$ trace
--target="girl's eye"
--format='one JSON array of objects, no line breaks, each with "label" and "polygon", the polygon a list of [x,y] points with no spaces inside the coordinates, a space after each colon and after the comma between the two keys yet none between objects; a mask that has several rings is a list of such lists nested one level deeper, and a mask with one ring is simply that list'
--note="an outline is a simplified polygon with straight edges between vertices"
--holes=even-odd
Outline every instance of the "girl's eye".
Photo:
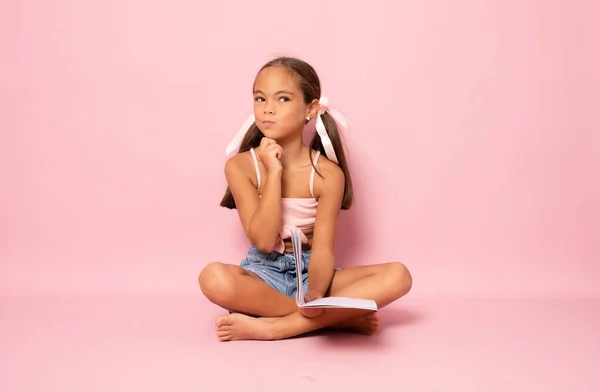
[{"label": "girl's eye", "polygon": [[[279,98],[280,102],[288,102],[290,99],[287,97],[281,97]],[[264,102],[265,100],[264,98],[260,97],[256,97],[255,100],[257,102]]]}]

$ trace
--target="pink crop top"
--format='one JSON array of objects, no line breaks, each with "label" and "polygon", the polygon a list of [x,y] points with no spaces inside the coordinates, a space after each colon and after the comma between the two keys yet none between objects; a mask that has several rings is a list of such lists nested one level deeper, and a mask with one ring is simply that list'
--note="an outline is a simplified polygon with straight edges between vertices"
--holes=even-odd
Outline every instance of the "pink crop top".
[{"label": "pink crop top", "polygon": [[[314,227],[315,220],[318,201],[313,194],[315,169],[320,153],[318,150],[313,161],[313,167],[310,175],[309,188],[310,194],[314,197],[308,198],[282,198],[282,224],[280,230],[279,237],[274,250],[282,254],[285,248],[284,239],[290,238],[291,234],[291,227],[294,226],[302,230]],[[254,148],[250,149],[253,158],[257,177],[257,190],[260,190],[261,182],[261,176],[257,157]],[[309,241],[303,233],[302,236],[302,243],[306,243]]]}]

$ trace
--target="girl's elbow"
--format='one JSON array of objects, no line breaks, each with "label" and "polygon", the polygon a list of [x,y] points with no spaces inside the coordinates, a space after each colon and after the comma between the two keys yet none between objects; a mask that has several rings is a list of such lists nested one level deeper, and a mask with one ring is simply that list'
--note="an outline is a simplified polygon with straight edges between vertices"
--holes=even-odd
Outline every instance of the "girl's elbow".
[{"label": "girl's elbow", "polygon": [[257,239],[255,246],[258,249],[262,252],[266,253],[270,253],[274,251],[276,247],[277,241],[279,237],[279,233],[275,234],[277,235],[273,235],[269,236],[263,235],[262,238]]},{"label": "girl's elbow", "polygon": [[264,253],[269,253],[273,252],[275,248],[275,244],[270,241],[266,241],[262,240],[264,241],[257,241],[253,244],[258,250]]},{"label": "girl's elbow", "polygon": [[279,237],[277,232],[277,236],[267,235],[263,231],[259,233],[254,233],[250,232],[249,238],[251,242],[255,248],[262,252],[267,253],[273,252],[276,246],[277,239],[275,239]]}]

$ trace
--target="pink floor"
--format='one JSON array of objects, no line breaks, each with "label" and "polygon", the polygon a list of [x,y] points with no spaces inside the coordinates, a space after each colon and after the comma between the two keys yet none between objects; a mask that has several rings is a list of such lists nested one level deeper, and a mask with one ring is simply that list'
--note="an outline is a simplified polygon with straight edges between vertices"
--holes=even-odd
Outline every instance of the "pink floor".
[{"label": "pink floor", "polygon": [[218,342],[214,336],[213,319],[223,312],[199,297],[146,298],[4,297],[0,300],[1,328],[0,390],[5,392],[28,391],[241,391],[415,391],[591,391],[600,391],[600,376],[592,374],[600,368],[600,299],[431,299],[409,298],[382,311],[383,326],[380,333],[372,337],[344,334],[315,334],[280,342]]}]

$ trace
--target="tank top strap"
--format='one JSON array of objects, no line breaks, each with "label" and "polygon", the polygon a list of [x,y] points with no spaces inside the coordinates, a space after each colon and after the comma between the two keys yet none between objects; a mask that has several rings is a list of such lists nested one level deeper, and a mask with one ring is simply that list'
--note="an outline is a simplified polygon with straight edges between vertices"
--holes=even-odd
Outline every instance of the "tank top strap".
[{"label": "tank top strap", "polygon": [[317,152],[313,160],[313,166],[311,170],[309,187],[310,189],[310,194],[311,194],[313,198],[315,198],[314,193],[314,182],[315,168],[317,164],[320,155],[320,151],[317,151]]},{"label": "tank top strap", "polygon": [[259,166],[257,157],[254,148],[251,148],[250,151],[252,155],[256,172],[257,180],[257,190],[260,190],[261,182],[261,178]]}]

